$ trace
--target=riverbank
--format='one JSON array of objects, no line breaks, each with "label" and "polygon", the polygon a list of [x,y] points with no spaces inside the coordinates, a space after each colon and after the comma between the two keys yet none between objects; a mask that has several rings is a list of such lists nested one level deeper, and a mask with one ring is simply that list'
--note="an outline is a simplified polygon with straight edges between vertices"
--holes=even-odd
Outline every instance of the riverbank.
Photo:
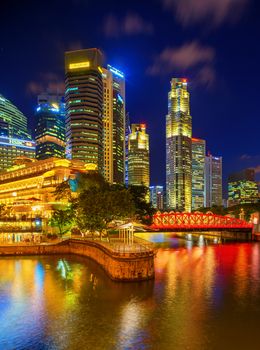
[{"label": "riverbank", "polygon": [[75,254],[90,258],[98,263],[106,272],[112,280],[119,281],[140,281],[154,278],[154,262],[155,250],[149,245],[144,245],[137,243],[130,246],[122,244],[120,241],[113,241],[113,243],[98,241],[86,240],[70,239],[59,243],[43,244],[32,244],[28,245],[22,244],[17,245],[13,244],[0,246],[0,257],[5,256],[32,255],[52,255]]}]

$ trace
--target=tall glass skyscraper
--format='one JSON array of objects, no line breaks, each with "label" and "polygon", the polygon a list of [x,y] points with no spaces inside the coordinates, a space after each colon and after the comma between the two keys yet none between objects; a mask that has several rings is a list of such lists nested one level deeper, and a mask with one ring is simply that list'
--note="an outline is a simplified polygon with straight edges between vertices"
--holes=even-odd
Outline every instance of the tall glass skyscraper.
[{"label": "tall glass skyscraper", "polygon": [[149,150],[149,136],[146,132],[146,124],[131,124],[131,132],[129,135],[129,139],[128,143],[129,147],[128,154],[128,181],[129,185],[143,185],[149,188],[150,180],[150,173]]},{"label": "tall glass skyscraper", "polygon": [[35,145],[31,138],[31,135],[28,130],[27,123],[27,119],[22,112],[7,99],[4,96],[0,95],[0,171],[10,167],[14,165],[16,158],[22,157],[35,158]]},{"label": "tall glass skyscraper", "polygon": [[168,95],[168,114],[166,117],[166,195],[167,207],[175,210],[189,212],[191,211],[192,193],[192,139],[192,119],[190,113],[190,97],[187,88],[187,80],[183,79],[173,78],[171,81],[171,89]]},{"label": "tall glass skyscraper", "polygon": [[192,138],[192,209],[195,210],[204,207],[205,199],[205,159],[206,145],[205,140],[194,138]]},{"label": "tall glass skyscraper", "polygon": [[108,64],[107,69],[103,68],[103,82],[104,94],[103,121],[104,133],[103,131],[104,139],[104,175],[108,182],[115,183],[119,183],[123,184],[125,181],[125,80],[124,75],[121,71],[109,65]]},{"label": "tall glass skyscraper", "polygon": [[205,186],[206,192],[205,203],[205,207],[220,206],[222,205],[222,157],[215,157],[210,154],[206,156],[205,161]]},{"label": "tall glass skyscraper", "polygon": [[163,186],[151,186],[149,187],[150,191],[150,201],[152,205],[152,207],[158,210],[162,211],[164,208],[164,190]]},{"label": "tall glass skyscraper", "polygon": [[108,64],[107,69],[112,73],[113,95],[113,183],[119,183],[124,184],[125,180],[125,78],[123,73],[114,67]]},{"label": "tall glass skyscraper", "polygon": [[103,91],[102,70],[103,56],[100,50],[95,48],[66,52],[65,57],[66,88],[65,92],[66,112],[66,156],[70,159],[77,159],[85,162],[87,168],[98,171],[103,174],[103,165],[104,161],[103,146]]},{"label": "tall glass skyscraper", "polygon": [[36,119],[35,139],[36,141],[36,158],[39,160],[46,159],[52,157],[65,158],[65,105],[63,97],[64,96],[51,93],[45,93],[38,96],[38,104],[35,115]]}]

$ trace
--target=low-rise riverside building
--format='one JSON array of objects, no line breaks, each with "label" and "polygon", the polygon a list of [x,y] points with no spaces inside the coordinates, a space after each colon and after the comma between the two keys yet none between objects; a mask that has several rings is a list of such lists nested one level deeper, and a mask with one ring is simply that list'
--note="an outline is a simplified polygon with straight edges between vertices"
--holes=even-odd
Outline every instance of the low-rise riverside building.
[{"label": "low-rise riverside building", "polygon": [[55,158],[50,158],[45,160],[40,160],[20,159],[15,166],[6,170],[0,174],[0,204],[4,204],[7,210],[0,220],[0,239],[5,240],[21,240],[25,235],[42,232],[46,231],[48,221],[54,209],[63,207],[67,205],[67,199],[57,201],[55,197],[55,190],[58,185],[67,180],[72,183],[76,180],[77,174],[86,171],[84,163],[80,161]]}]

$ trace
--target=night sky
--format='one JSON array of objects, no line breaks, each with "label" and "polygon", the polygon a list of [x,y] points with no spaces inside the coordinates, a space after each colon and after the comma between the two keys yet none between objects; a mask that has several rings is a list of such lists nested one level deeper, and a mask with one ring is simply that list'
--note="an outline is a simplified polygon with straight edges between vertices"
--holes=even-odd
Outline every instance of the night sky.
[{"label": "night sky", "polygon": [[37,94],[47,88],[62,89],[64,85],[64,50],[97,47],[103,50],[107,62],[126,73],[126,107],[130,114],[131,122],[146,122],[150,136],[151,160],[151,184],[165,184],[165,116],[167,112],[167,97],[172,77],[188,77],[191,96],[191,114],[193,118],[193,136],[206,139],[208,150],[214,155],[223,157],[223,169],[225,181],[228,174],[252,165],[260,172],[260,119],[259,107],[260,93],[259,89],[260,73],[260,6],[253,0],[125,0],[118,1],[77,0],[14,1],[1,0],[0,9],[0,93],[13,102],[29,118],[29,127],[33,130]]}]

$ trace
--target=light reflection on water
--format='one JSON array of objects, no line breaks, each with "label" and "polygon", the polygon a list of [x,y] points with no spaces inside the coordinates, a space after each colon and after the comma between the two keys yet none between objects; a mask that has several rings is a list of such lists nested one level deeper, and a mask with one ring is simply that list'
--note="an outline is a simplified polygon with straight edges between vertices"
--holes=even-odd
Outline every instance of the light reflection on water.
[{"label": "light reflection on water", "polygon": [[128,284],[112,282],[95,262],[78,256],[22,257],[0,259],[0,349],[9,350],[46,349],[109,349],[197,349],[259,349],[258,332],[260,321],[260,245],[256,243],[250,244],[208,245],[183,240],[161,234],[150,234],[150,239],[157,243],[158,249],[155,261],[156,277],[155,281]]}]

